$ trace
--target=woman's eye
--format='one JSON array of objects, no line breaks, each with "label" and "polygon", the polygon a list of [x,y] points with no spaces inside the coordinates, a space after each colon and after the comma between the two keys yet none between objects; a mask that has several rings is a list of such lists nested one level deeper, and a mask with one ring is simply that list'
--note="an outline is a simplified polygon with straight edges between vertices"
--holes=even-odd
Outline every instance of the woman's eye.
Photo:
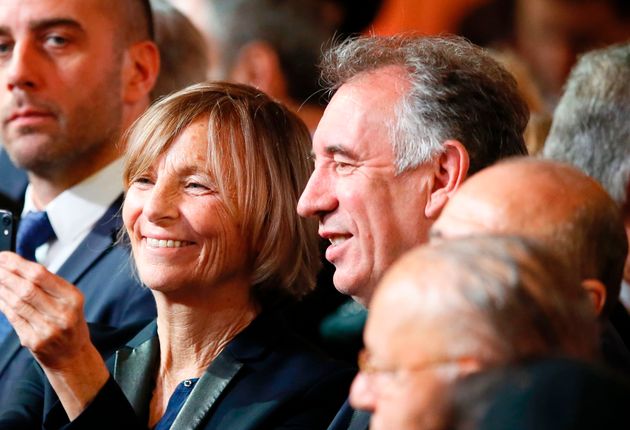
[{"label": "woman's eye", "polygon": [[153,184],[153,181],[148,177],[140,177],[136,178],[132,181],[132,185],[144,186]]},{"label": "woman's eye", "polygon": [[210,186],[204,183],[198,182],[188,182],[185,186],[185,187],[189,192],[199,194],[205,194],[209,192],[213,191]]}]

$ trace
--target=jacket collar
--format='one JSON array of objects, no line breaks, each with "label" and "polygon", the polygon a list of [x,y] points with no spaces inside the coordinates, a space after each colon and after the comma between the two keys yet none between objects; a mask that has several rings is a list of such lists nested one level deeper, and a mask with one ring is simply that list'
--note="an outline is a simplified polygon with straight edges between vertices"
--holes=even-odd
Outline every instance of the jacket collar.
[{"label": "jacket collar", "polygon": [[117,351],[114,357],[112,376],[117,382],[135,411],[137,416],[147,422],[151,396],[154,386],[154,380],[159,362],[159,343],[157,335],[157,323],[153,321],[125,346]]},{"label": "jacket collar", "polygon": [[0,182],[0,193],[4,195],[11,200],[15,205],[11,208],[17,216],[21,212],[24,200],[24,193],[28,184],[28,178],[25,171],[16,167],[11,161],[6,151],[0,146],[0,174],[2,178]]},{"label": "jacket collar", "polygon": [[93,264],[99,258],[114,245],[117,239],[117,235],[122,225],[120,210],[124,195],[120,195],[112,204],[105,213],[99,220],[85,239],[60,268],[57,274],[72,283],[76,283],[86,270],[88,270]]},{"label": "jacket collar", "polygon": [[[243,367],[260,359],[275,342],[276,334],[282,332],[275,327],[277,320],[267,315],[260,315],[251,324],[235,337],[221,353],[217,356],[197,383],[179,413],[171,428],[175,430],[187,428],[195,428],[201,424],[225,389]],[[116,352],[113,364],[112,374],[139,417],[144,420],[148,420],[149,406],[159,362],[159,343],[157,335],[157,324],[154,320],[123,348]]]}]

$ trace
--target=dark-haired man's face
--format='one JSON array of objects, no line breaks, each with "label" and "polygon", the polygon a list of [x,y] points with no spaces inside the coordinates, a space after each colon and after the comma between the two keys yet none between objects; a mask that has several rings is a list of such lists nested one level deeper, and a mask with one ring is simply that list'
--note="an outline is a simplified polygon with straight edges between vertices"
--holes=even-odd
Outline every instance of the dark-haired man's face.
[{"label": "dark-haired man's face", "polygon": [[121,65],[122,55],[115,46],[117,32],[121,31],[111,19],[106,0],[0,0],[0,95],[2,126],[2,138],[6,149],[16,164],[44,176],[53,176],[61,169],[80,169],[80,163],[95,163],[119,133],[122,111]]}]

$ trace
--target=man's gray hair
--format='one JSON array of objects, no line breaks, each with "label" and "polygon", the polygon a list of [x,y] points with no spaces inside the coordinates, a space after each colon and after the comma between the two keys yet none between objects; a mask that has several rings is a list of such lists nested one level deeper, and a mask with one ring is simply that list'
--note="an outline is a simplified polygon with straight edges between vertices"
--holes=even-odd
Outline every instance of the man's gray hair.
[{"label": "man's gray hair", "polygon": [[566,85],[565,91],[555,111],[551,130],[546,142],[543,154],[546,158],[567,162],[574,165],[601,183],[606,190],[621,207],[628,203],[627,187],[630,179],[630,42],[622,45],[614,45],[605,49],[590,52],[582,56],[572,71]]},{"label": "man's gray hair", "polygon": [[426,37],[406,35],[384,37],[362,37],[344,42],[325,53],[322,65],[322,79],[332,92],[357,76],[390,66],[400,66],[406,70],[411,88],[397,108],[395,124],[390,124],[398,173],[431,160],[443,151],[443,142],[452,139],[460,141],[470,154],[470,174],[504,157],[528,154],[522,137],[529,117],[528,107],[518,92],[514,78],[482,49],[459,37]]}]

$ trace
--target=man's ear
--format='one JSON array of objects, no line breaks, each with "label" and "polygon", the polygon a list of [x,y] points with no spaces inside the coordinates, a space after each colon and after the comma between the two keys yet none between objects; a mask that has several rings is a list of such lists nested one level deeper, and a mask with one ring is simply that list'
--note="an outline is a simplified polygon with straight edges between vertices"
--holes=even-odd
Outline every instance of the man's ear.
[{"label": "man's ear", "polygon": [[277,99],[285,100],[288,95],[284,74],[282,70],[277,52],[268,43],[261,41],[254,41],[247,44],[240,49],[237,57],[230,74],[231,80],[253,86]]},{"label": "man's ear", "polygon": [[434,167],[434,175],[432,188],[429,195],[425,209],[425,216],[430,219],[437,219],[448,200],[464,181],[467,175],[469,166],[469,156],[467,151],[463,145],[458,140],[448,140],[443,143],[444,151],[439,157]]},{"label": "man's ear", "polygon": [[123,76],[123,102],[130,104],[134,104],[146,97],[148,97],[156,82],[160,66],[160,59],[158,47],[152,41],[143,41],[134,44],[127,49],[123,65],[124,69]]},{"label": "man's ear", "polygon": [[457,361],[458,366],[460,374],[464,376],[479,372],[483,369],[484,365],[478,359],[471,357],[465,357],[458,360]]},{"label": "man's ear", "polygon": [[606,288],[600,280],[594,279],[586,279],[581,282],[582,287],[586,290],[592,302],[597,316],[600,316],[603,309],[605,305],[607,296]]}]

